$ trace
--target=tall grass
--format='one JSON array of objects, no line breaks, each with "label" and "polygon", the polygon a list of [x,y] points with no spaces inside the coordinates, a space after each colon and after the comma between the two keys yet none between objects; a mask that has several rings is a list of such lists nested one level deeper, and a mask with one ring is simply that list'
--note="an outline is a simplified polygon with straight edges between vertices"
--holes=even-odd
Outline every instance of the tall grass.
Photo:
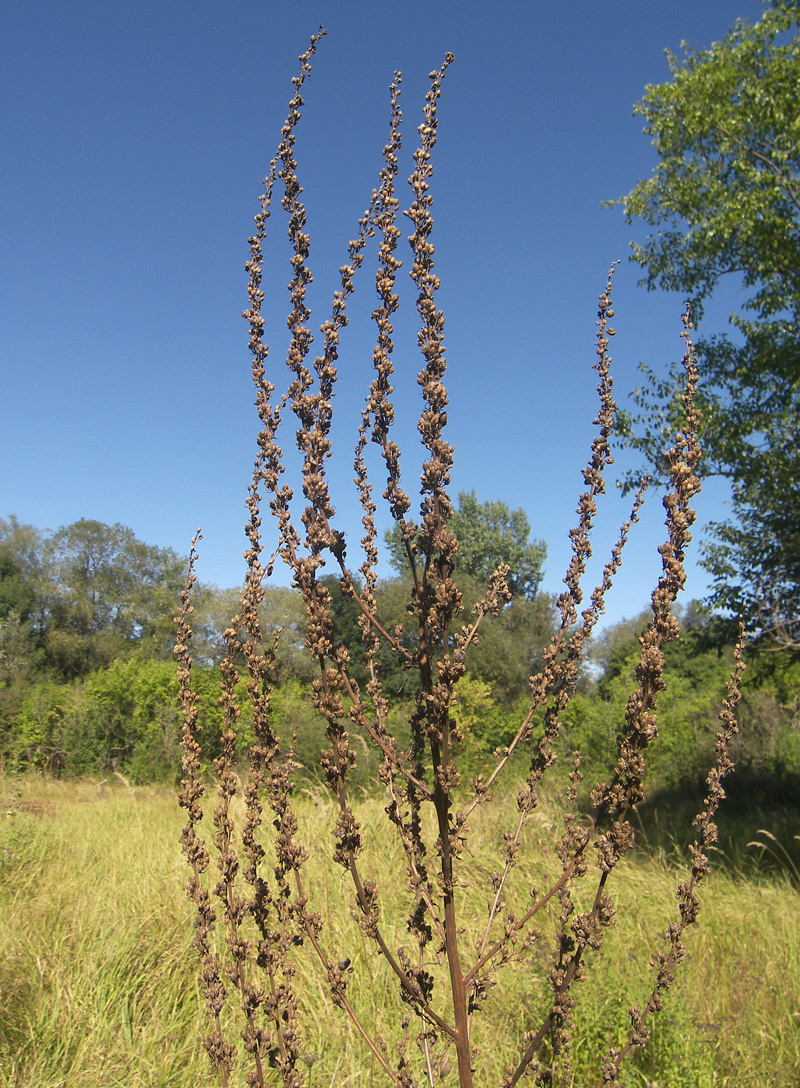
[{"label": "tall grass", "polygon": [[[196,1088],[216,1083],[196,1028],[204,1013],[191,942],[191,908],[183,892],[185,866],[174,850],[180,822],[171,793],[162,790],[107,788],[38,779],[0,782],[0,1086],[8,1088]],[[753,871],[748,873],[717,871],[708,878],[700,925],[664,1016],[656,1019],[651,1042],[620,1075],[625,1088],[657,1083],[660,1088],[789,1088],[800,1083],[800,897],[788,878]],[[581,987],[575,1021],[572,1085],[581,1087],[596,1080],[596,1055],[616,1040],[628,1006],[646,993],[653,936],[666,923],[681,858],[648,855],[642,848],[627,856],[619,886],[619,922],[609,933],[604,966]],[[307,1028],[303,1054],[316,1088],[385,1083],[346,1018],[329,1015],[326,990],[309,956],[299,955],[297,985]],[[478,1029],[488,1085],[500,1079],[504,1058],[497,1044],[524,1025],[531,1007],[548,1001],[547,989],[529,966],[519,965],[505,976]],[[397,1041],[393,991],[384,962],[364,940],[353,954],[351,993],[361,1015],[376,1015],[390,1044]],[[332,940],[345,940],[352,910],[341,872],[319,848],[309,861],[308,880],[334,929]],[[369,861],[382,885],[403,893],[397,875],[403,864],[397,844],[380,832],[384,818],[380,799],[366,799],[361,813],[372,844]],[[541,880],[540,862],[560,839],[559,802],[547,797],[528,828],[527,877]],[[471,842],[469,914],[483,911],[480,889],[493,864],[493,817],[488,809]],[[299,796],[296,807],[305,840],[324,845],[335,817],[332,800],[316,790]],[[547,946],[555,939],[556,918],[544,925]],[[388,901],[387,916],[400,917],[400,904]],[[552,949],[544,946],[539,954],[544,965]],[[401,925],[391,936],[403,942]]]}]

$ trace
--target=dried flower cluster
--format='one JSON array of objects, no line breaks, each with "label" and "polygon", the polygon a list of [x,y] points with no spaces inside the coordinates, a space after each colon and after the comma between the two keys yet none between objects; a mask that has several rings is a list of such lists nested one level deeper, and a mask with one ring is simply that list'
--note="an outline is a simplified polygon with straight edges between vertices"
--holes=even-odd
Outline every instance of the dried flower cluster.
[{"label": "dried flower cluster", "polygon": [[[393,439],[393,316],[398,306],[398,158],[401,146],[400,73],[390,86],[390,130],[378,183],[351,244],[322,334],[322,351],[312,360],[307,296],[310,244],[293,147],[311,59],[324,32],[321,27],[302,57],[278,151],[270,165],[250,246],[247,318],[261,431],[248,500],[248,567],[239,612],[226,632],[228,655],[222,669],[223,735],[213,819],[219,881],[209,891],[204,882],[211,856],[198,831],[203,793],[189,650],[196,539],[178,625],[177,655],[184,711],[182,804],[189,816],[181,841],[192,872],[187,891],[197,908],[195,940],[212,1027],[204,1043],[225,1087],[230,1083],[238,1048],[223,1032],[224,1003],[238,1002],[247,1085],[304,1085],[302,1037],[293,957],[301,944],[315,952],[332,1003],[350,1017],[387,1081],[401,1088],[456,1079],[461,1088],[478,1083],[471,1025],[505,963],[525,958],[539,939],[547,910],[557,910],[557,939],[549,975],[550,1009],[531,1020],[508,1061],[502,1088],[531,1076],[538,1086],[568,1080],[575,990],[616,915],[608,886],[618,862],[634,841],[629,815],[644,795],[645,752],[657,733],[656,698],[664,686],[662,646],[679,633],[672,608],[684,580],[683,559],[694,515],[689,502],[698,489],[694,357],[686,318],[685,425],[668,457],[674,487],[666,499],[668,538],[661,548],[664,572],[652,597],[653,620],[645,634],[612,780],[594,787],[592,817],[579,815],[580,755],[576,752],[558,858],[561,871],[550,887],[530,889],[530,907],[515,916],[504,901],[521,856],[524,830],[537,807],[542,776],[555,761],[563,713],[574,693],[586,642],[598,620],[643,498],[644,484],[587,606],[580,611],[597,498],[603,493],[615,407],[610,372],[613,267],[599,302],[596,369],[600,404],[563,594],[559,597],[560,625],[530,686],[530,709],[486,776],[462,785],[458,756],[464,739],[451,712],[484,619],[500,612],[509,598],[506,567],[499,567],[471,615],[466,616],[453,570],[458,541],[448,527],[452,511],[448,490],[454,450],[444,437],[447,418],[443,314],[436,303],[431,180],[442,81],[453,55],[432,73],[410,179],[411,275],[417,294],[423,407],[417,424],[424,450],[418,516],[402,483],[400,449]],[[362,939],[373,944],[394,974],[402,1001],[402,1041],[393,1055],[373,1025],[361,1023],[349,997],[350,957],[326,944],[325,927],[303,878],[307,851],[292,803],[293,747],[273,729],[271,702],[274,646],[265,646],[258,616],[264,583],[278,558],[287,565],[307,611],[306,648],[318,667],[312,695],[327,732],[320,765],[337,807],[332,858],[351,879]],[[371,239],[377,239],[374,370],[354,451],[355,482],[363,513],[362,562],[354,576],[329,492],[327,475],[339,339],[348,322],[347,301]],[[357,757],[349,732],[355,724],[378,750],[388,820],[403,849],[409,893],[406,944],[396,948],[385,934],[381,888],[362,868],[363,833],[349,786]],[[709,868],[703,849],[715,838],[714,813],[721,797],[742,664],[740,652],[722,715],[722,727],[688,882],[678,888],[680,920],[669,926],[666,950],[655,955],[656,981],[644,1009],[632,1008],[629,1042],[609,1053],[598,1072],[603,1084],[614,1086],[621,1059],[648,1038],[647,1018],[660,1008],[683,952],[682,934],[698,913],[697,887]],[[477,926],[462,910],[466,846],[475,809],[492,802],[492,792],[516,752],[528,752],[528,771],[489,882],[487,911]],[[292,245],[287,390],[276,399],[276,384],[268,378],[262,291],[263,246],[277,183]],[[378,446],[385,476],[383,498],[401,534],[413,589],[407,606],[412,640],[380,624],[375,595],[378,556],[375,502],[367,465],[370,442]],[[421,681],[411,720],[411,744],[403,750],[389,728],[390,696],[383,685],[377,653],[383,643]],[[332,618],[330,593],[317,575],[327,558],[334,560],[344,592],[360,610],[361,646],[341,644]],[[297,524],[277,434],[288,407],[295,418],[305,504]],[[253,721],[247,768],[236,751],[243,670]],[[265,494],[278,531],[277,553],[262,563],[261,504]],[[359,654],[369,676],[363,691],[352,673],[353,654]],[[585,911],[574,906],[576,887],[585,888],[595,880]],[[232,802],[241,790],[245,815],[240,829],[234,824]],[[265,807],[275,834],[265,835]]]}]

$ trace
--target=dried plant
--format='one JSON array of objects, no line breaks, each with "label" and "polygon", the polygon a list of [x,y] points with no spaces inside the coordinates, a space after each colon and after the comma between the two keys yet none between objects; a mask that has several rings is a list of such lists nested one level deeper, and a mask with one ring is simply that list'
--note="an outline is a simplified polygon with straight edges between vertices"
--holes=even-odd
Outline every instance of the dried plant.
[{"label": "dried plant", "polygon": [[[350,1018],[389,1085],[483,1084],[471,1027],[503,968],[513,961],[541,962],[541,927],[555,918],[555,949],[548,975],[549,1009],[530,1013],[522,1038],[511,1041],[502,1088],[528,1077],[541,1086],[569,1082],[572,1018],[579,987],[615,918],[611,876],[635,839],[629,816],[644,796],[647,749],[657,735],[656,700],[663,687],[663,646],[679,634],[672,608],[685,579],[683,560],[694,516],[690,503],[698,488],[695,395],[697,376],[689,317],[685,317],[685,424],[668,455],[673,487],[665,499],[667,539],[660,549],[663,565],[624,721],[612,781],[594,786],[589,817],[580,812],[581,754],[575,753],[557,859],[560,872],[548,887],[531,887],[528,908],[514,914],[505,901],[519,871],[526,827],[539,804],[542,778],[555,761],[563,714],[575,690],[587,640],[599,618],[643,498],[644,484],[588,604],[580,611],[597,498],[604,492],[615,406],[610,371],[613,266],[599,304],[595,365],[600,403],[559,611],[560,624],[530,685],[530,709],[487,773],[463,784],[459,766],[464,738],[452,714],[470,654],[486,621],[508,601],[507,568],[499,567],[468,617],[453,572],[458,542],[448,527],[453,448],[444,438],[447,419],[443,314],[436,304],[431,183],[439,95],[451,55],[431,75],[411,178],[411,277],[417,292],[423,407],[417,424],[424,450],[418,514],[403,484],[400,449],[393,439],[393,316],[398,306],[398,156],[401,144],[400,73],[390,86],[390,129],[378,185],[358,226],[322,335],[321,353],[311,360],[309,238],[293,149],[305,81],[323,28],[303,54],[278,152],[270,165],[250,246],[247,320],[261,428],[248,503],[248,568],[239,611],[226,634],[228,654],[221,673],[225,729],[216,769],[215,845],[219,878],[211,890],[204,883],[211,856],[198,831],[203,794],[189,651],[196,542],[178,624],[178,658],[184,714],[182,804],[189,816],[181,841],[192,871],[187,893],[196,905],[195,939],[211,1026],[204,1043],[224,1086],[230,1085],[237,1049],[222,1025],[225,1002],[237,1004],[249,1086],[305,1084],[295,960],[302,946],[314,950],[332,1004]],[[307,610],[306,649],[318,666],[312,697],[327,730],[320,766],[337,808],[332,857],[352,881],[361,939],[376,948],[394,975],[401,1000],[400,1042],[392,1054],[375,1024],[362,1023],[350,998],[351,957],[327,944],[325,922],[303,877],[308,850],[293,804],[293,745],[275,734],[270,711],[275,646],[265,647],[258,619],[264,582],[278,559],[287,565]],[[374,370],[355,446],[355,481],[363,513],[362,561],[354,575],[330,497],[327,476],[338,347],[355,278],[372,238],[377,238]],[[683,935],[698,913],[697,887],[709,869],[704,849],[717,836],[713,818],[723,792],[742,665],[739,649],[726,703],[688,879],[678,887],[679,917],[667,929],[665,950],[653,953],[653,989],[643,1008],[631,1008],[628,1042],[598,1057],[598,1083],[614,1085],[625,1054],[647,1041],[649,1016],[660,1009],[684,952]],[[403,850],[408,891],[407,944],[396,945],[386,933],[383,890],[362,866],[363,833],[349,784],[358,756],[350,738],[353,727],[378,750],[387,819]],[[267,372],[262,289],[263,247],[277,183],[292,245],[287,390],[279,396]],[[411,640],[381,624],[376,605],[378,534],[367,455],[377,445],[384,477],[383,497],[402,537],[412,587],[407,607]],[[527,753],[527,774],[500,840],[483,918],[465,910],[470,826],[520,753]],[[383,684],[377,651],[383,644],[419,681],[408,746],[402,747],[388,725],[392,695]],[[343,592],[360,610],[361,646],[341,644],[332,618],[330,593],[318,576],[326,561],[336,564]],[[288,408],[294,416],[305,506],[297,523],[277,436]],[[253,720],[247,768],[236,763],[242,669]],[[261,503],[265,493],[279,534],[276,554],[262,562]],[[359,686],[351,667],[355,654],[362,658],[369,681]],[[232,804],[240,791],[245,808],[241,828],[235,826]],[[267,809],[274,834],[264,834]]]}]

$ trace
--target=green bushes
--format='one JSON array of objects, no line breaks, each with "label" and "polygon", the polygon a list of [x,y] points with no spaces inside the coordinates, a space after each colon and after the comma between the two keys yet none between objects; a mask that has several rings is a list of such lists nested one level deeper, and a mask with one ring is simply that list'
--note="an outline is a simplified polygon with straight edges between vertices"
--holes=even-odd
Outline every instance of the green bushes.
[{"label": "green bushes", "polygon": [[[116,771],[139,782],[174,781],[180,762],[179,749],[180,729],[177,706],[177,683],[174,667],[168,662],[131,658],[114,661],[109,667],[89,674],[84,680],[64,684],[49,678],[33,683],[24,694],[13,734],[6,738],[5,760],[11,768],[29,767],[55,774],[103,776]],[[215,675],[198,671],[201,727],[209,753],[213,755],[220,729],[217,683]]]},{"label": "green bushes", "polygon": [[[180,724],[177,709],[177,682],[173,663],[129,656],[71,682],[43,677],[4,690],[5,725],[1,757],[9,769],[33,768],[48,773],[104,777],[115,770],[137,783],[175,782],[180,772]],[[731,663],[732,646],[703,647],[704,630],[684,630],[685,647],[678,643],[667,648],[665,672],[668,687],[659,697],[660,734],[650,750],[651,791],[696,785],[713,752],[719,704]],[[494,682],[489,670],[515,632],[514,603],[506,616],[488,621],[476,665],[461,682],[454,718],[465,732],[470,768],[478,771],[489,764],[493,750],[509,743],[524,712],[528,651],[518,650],[519,660],[506,656]],[[751,657],[740,710],[741,732],[732,745],[740,770],[780,780],[800,773],[800,665],[768,669],[763,657]],[[605,671],[585,681],[564,711],[559,750],[564,761],[573,749],[582,750],[584,769],[592,774],[607,774],[639,653],[638,640],[634,634],[604,661]],[[281,736],[296,736],[295,756],[301,774],[317,782],[319,754],[325,743],[324,726],[314,709],[310,675],[306,667],[293,676],[282,661],[281,681],[273,693],[273,713]],[[218,671],[210,667],[195,669],[205,766],[219,753],[222,720]],[[399,696],[392,705],[393,720],[402,733],[407,732],[416,688],[414,680],[405,686],[401,669],[391,680]],[[356,775],[359,787],[370,788],[377,783],[377,760],[361,760]],[[244,758],[251,739],[249,701],[243,696],[240,745]],[[519,607],[532,610],[534,602],[519,602]]]}]

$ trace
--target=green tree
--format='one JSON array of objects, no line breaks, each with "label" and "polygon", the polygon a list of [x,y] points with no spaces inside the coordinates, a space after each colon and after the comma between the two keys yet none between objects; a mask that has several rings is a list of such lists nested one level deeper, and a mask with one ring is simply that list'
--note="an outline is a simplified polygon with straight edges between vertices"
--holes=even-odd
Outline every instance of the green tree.
[{"label": "green tree", "polygon": [[33,615],[36,603],[36,589],[34,581],[36,546],[38,535],[34,527],[21,525],[13,515],[10,519],[0,519],[0,621],[13,612],[23,623]]},{"label": "green tree", "polygon": [[[732,479],[734,523],[716,526],[716,542],[706,550],[705,563],[715,579],[715,602],[727,606],[747,605],[752,627],[796,650],[800,644],[800,534],[798,530],[798,447],[800,440],[800,44],[797,0],[774,0],[754,25],[739,19],[723,40],[700,52],[687,47],[681,60],[668,51],[671,81],[649,86],[634,112],[643,116],[659,160],[652,174],[620,200],[629,223],[640,220],[658,229],[633,247],[633,257],[645,270],[645,286],[680,291],[688,297],[695,323],[702,321],[703,306],[726,276],[741,286],[746,297],[739,312],[731,315],[732,334],[700,338],[698,346],[704,383],[701,404],[706,473],[720,473]],[[664,412],[657,403],[677,385],[677,365],[665,380],[645,368],[646,383],[637,396],[638,412],[620,417],[624,439],[663,470],[663,451],[675,425],[676,401]]]},{"label": "green tree", "polygon": [[[105,775],[117,771],[138,781],[175,780],[180,772],[178,686],[174,663],[128,656],[84,677],[65,682],[49,677],[27,686],[22,696],[14,730],[4,738],[2,755],[15,769],[35,768],[54,773]],[[198,696],[199,737],[206,765],[219,755],[222,726],[222,713],[219,701],[219,674],[214,670],[195,668],[192,685]]]},{"label": "green tree", "polygon": [[7,752],[25,695],[36,676],[38,661],[29,636],[18,615],[10,611],[0,622],[0,763]]},{"label": "green tree", "polygon": [[[490,684],[494,701],[505,710],[529,697],[529,678],[542,664],[542,653],[558,626],[554,598],[539,592],[535,597],[514,597],[497,616],[486,618],[482,625],[479,640],[471,649],[469,657],[469,672],[474,679]],[[465,616],[469,615],[473,605],[482,597],[483,585],[462,574],[459,585],[464,596]]]},{"label": "green tree", "polygon": [[12,514],[8,519],[0,518],[0,624],[12,613],[34,638],[40,633],[43,625],[43,601],[46,576],[43,566],[43,554],[45,535],[32,525],[22,523]]},{"label": "green tree", "polygon": [[[300,591],[287,587],[265,585],[263,600],[259,610],[264,649],[272,650],[275,639],[275,680],[279,685],[289,678],[312,679],[316,674],[316,668],[304,646],[305,607]],[[204,666],[218,666],[226,656],[227,648],[224,634],[241,608],[241,588],[221,589],[214,585],[201,583],[196,586],[194,593],[192,656],[197,663]]]},{"label": "green tree", "polygon": [[[651,788],[674,787],[684,784],[696,784],[698,773],[704,775],[712,757],[719,724],[719,707],[732,666],[734,642],[721,640],[716,619],[694,601],[676,612],[682,636],[664,647],[664,689],[657,695],[658,737],[653,742],[648,759]],[[591,663],[594,682],[572,700],[564,713],[566,749],[581,747],[588,776],[610,774],[609,757],[622,730],[635,673],[641,659],[641,638],[652,618],[652,613],[645,612],[610,626],[601,632],[592,651]]]},{"label": "green tree", "polygon": [[108,663],[124,651],[136,648],[147,655],[170,660],[174,634],[172,618],[185,577],[185,560],[171,550],[145,544],[128,528],[119,524],[111,526],[92,520],[82,519],[55,532],[46,543],[44,564],[49,578],[46,603],[47,619],[46,644],[50,661],[62,675],[83,675],[100,665]]},{"label": "green tree", "polygon": [[13,515],[7,519],[0,518],[0,749],[6,750],[8,739],[13,731],[25,693],[42,665],[39,604],[40,600],[42,535],[33,526],[22,524]]},{"label": "green tree", "polygon": [[[510,566],[508,585],[512,595],[530,598],[535,597],[542,577],[542,568],[547,554],[544,540],[530,540],[531,526],[524,509],[511,510],[503,501],[479,502],[474,491],[461,491],[458,496],[458,504],[453,513],[448,527],[460,542],[455,561],[457,574],[467,576],[484,585],[501,562]],[[396,526],[385,535],[392,565],[401,575],[407,571],[407,562],[401,534]]]},{"label": "green tree", "polygon": [[[343,593],[340,578],[332,574],[323,576],[320,580],[330,594],[330,615],[333,622],[335,642],[349,647],[351,658],[350,672],[364,691],[370,678],[362,660],[363,637],[360,622],[361,610],[352,598]],[[418,640],[415,624],[409,621],[407,605],[411,591],[409,582],[399,578],[380,582],[375,590],[377,617],[384,627],[393,631],[401,624],[400,642],[410,650],[417,646]],[[382,681],[387,691],[398,694],[402,699],[412,700],[418,691],[418,677],[414,670],[405,669],[383,643],[378,648],[375,660]],[[318,664],[312,663],[304,648],[302,658],[295,663],[294,678],[311,679],[317,675]],[[314,666],[309,675],[308,663]],[[356,580],[356,588],[360,591],[360,584]]]},{"label": "green tree", "polygon": [[[531,538],[531,526],[524,509],[511,510],[503,501],[480,502],[474,491],[461,491],[448,526],[459,542],[455,557],[455,576],[462,594],[465,618],[482,597],[488,580],[502,562],[511,568],[507,580],[513,599],[498,615],[484,620],[479,638],[470,650],[470,673],[475,681],[490,685],[492,701],[500,713],[507,713],[516,702],[527,697],[529,677],[537,666],[541,652],[554,631],[555,617],[553,599],[539,592],[546,552],[545,541]],[[406,552],[401,533],[396,525],[385,537],[391,562],[402,577],[379,586],[378,605],[394,600],[393,586],[401,591],[398,600],[407,601],[409,588],[402,579],[408,576]],[[403,641],[412,646],[414,637],[404,607],[399,611],[388,608],[381,618],[388,629],[403,624]],[[399,686],[405,682],[405,677],[397,676],[392,678]]]}]

